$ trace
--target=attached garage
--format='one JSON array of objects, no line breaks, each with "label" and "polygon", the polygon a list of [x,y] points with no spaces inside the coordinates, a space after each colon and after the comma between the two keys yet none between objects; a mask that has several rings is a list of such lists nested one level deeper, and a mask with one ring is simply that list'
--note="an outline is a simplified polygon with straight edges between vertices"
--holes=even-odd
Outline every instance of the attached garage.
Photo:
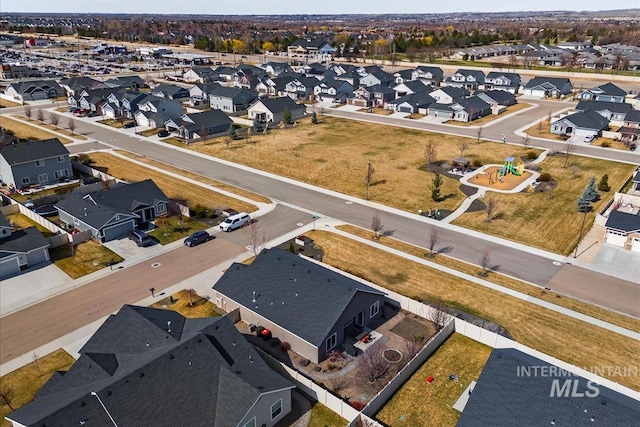
[{"label": "attached garage", "polygon": [[605,226],[606,230],[605,239],[605,243],[610,244],[627,249],[640,252],[640,210],[636,214],[614,210],[610,212]]},{"label": "attached garage", "polygon": [[10,254],[0,253],[0,278],[5,278],[12,275],[16,274],[20,272],[20,263],[17,255]]},{"label": "attached garage", "polygon": [[413,108],[409,106],[400,106],[399,108],[399,112],[406,113],[410,114],[413,113]]},{"label": "attached garage", "polygon": [[605,242],[619,247],[624,247],[627,240],[626,233],[621,232],[616,230],[607,230]]},{"label": "attached garage", "polygon": [[640,252],[640,237],[635,237],[632,239],[632,243],[631,250],[636,252]]}]

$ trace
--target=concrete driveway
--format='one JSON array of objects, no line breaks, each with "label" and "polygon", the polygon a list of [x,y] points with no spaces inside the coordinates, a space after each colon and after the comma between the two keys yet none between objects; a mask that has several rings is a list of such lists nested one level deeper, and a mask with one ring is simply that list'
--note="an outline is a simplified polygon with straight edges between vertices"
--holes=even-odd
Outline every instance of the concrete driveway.
[{"label": "concrete driveway", "polygon": [[591,263],[601,271],[615,271],[616,275],[630,281],[640,285],[640,252],[634,252],[608,244],[602,244]]}]

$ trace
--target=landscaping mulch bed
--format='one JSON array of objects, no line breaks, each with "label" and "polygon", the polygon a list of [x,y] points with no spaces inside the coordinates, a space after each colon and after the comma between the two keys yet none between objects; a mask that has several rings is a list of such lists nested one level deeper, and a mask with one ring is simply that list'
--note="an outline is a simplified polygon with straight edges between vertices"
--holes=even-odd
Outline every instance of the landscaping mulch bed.
[{"label": "landscaping mulch bed", "polygon": [[477,212],[482,211],[486,209],[486,205],[479,199],[473,200],[466,212]]},{"label": "landscaping mulch bed", "polygon": [[293,253],[302,254],[318,261],[322,261],[324,253],[320,247],[313,242],[307,245],[303,246],[299,245],[295,243],[295,239],[291,239],[277,246],[278,248],[287,251],[291,251],[293,248]]},{"label": "landscaping mulch bed", "polygon": [[420,336],[428,339],[437,332],[435,325],[430,322],[428,322],[423,319],[419,320],[414,317],[407,316],[391,329],[390,331],[409,341],[414,339],[416,337]]},{"label": "landscaping mulch bed", "polygon": [[459,190],[465,194],[466,196],[470,196],[476,194],[478,190],[476,187],[472,187],[467,185],[460,185],[459,188]]}]

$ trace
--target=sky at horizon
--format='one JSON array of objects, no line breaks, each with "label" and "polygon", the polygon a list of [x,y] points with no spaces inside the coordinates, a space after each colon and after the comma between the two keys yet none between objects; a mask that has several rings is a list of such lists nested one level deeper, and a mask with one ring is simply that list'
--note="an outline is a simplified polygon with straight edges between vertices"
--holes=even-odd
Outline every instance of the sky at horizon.
[{"label": "sky at horizon", "polygon": [[507,2],[503,0],[459,0],[455,2],[436,2],[429,4],[425,2],[401,0],[331,0],[302,2],[289,0],[246,0],[242,2],[214,2],[202,0],[192,0],[186,3],[162,0],[96,0],[81,2],[74,0],[59,0],[52,2],[45,2],[41,0],[2,0],[0,4],[0,12],[5,13],[15,12],[48,13],[89,13],[184,14],[237,15],[292,14],[389,14],[395,13],[406,14],[472,12],[553,11],[557,10],[578,11],[590,11],[631,9],[640,8],[640,0],[610,0],[606,2],[599,0],[566,0],[562,2],[555,0],[539,0],[535,2]]}]

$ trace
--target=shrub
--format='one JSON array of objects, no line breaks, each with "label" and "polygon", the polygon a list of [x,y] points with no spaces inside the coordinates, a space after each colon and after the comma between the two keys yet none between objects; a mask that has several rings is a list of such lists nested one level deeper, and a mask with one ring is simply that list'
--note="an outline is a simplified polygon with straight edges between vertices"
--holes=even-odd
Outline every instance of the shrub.
[{"label": "shrub", "polygon": [[602,147],[607,148],[611,146],[612,145],[608,142],[610,141],[602,141],[601,146]]},{"label": "shrub", "polygon": [[598,184],[598,190],[605,192],[608,192],[610,189],[610,187],[608,183],[608,175],[606,174],[602,176],[602,177]]},{"label": "shrub", "polygon": [[300,365],[304,367],[308,366],[310,364],[310,360],[306,359],[304,359],[300,361]]},{"label": "shrub", "polygon": [[482,162],[478,159],[474,159],[472,163],[472,164],[474,167],[478,167],[482,166]]},{"label": "shrub", "polygon": [[551,180],[551,176],[549,173],[545,172],[544,172],[540,174],[539,180],[542,182],[548,182]]},{"label": "shrub", "polygon": [[280,343],[280,348],[281,346],[282,350],[287,351],[291,349],[291,347],[290,343],[284,341]]},{"label": "shrub", "polygon": [[526,155],[528,159],[533,160],[537,158],[538,156],[538,154],[534,151],[528,151]]},{"label": "shrub", "polygon": [[525,169],[533,171],[535,171],[539,170],[540,167],[539,164],[532,162],[525,164]]},{"label": "shrub", "polygon": [[337,365],[336,365],[332,363],[328,363],[326,366],[326,369],[329,370],[333,370],[337,368]]}]

